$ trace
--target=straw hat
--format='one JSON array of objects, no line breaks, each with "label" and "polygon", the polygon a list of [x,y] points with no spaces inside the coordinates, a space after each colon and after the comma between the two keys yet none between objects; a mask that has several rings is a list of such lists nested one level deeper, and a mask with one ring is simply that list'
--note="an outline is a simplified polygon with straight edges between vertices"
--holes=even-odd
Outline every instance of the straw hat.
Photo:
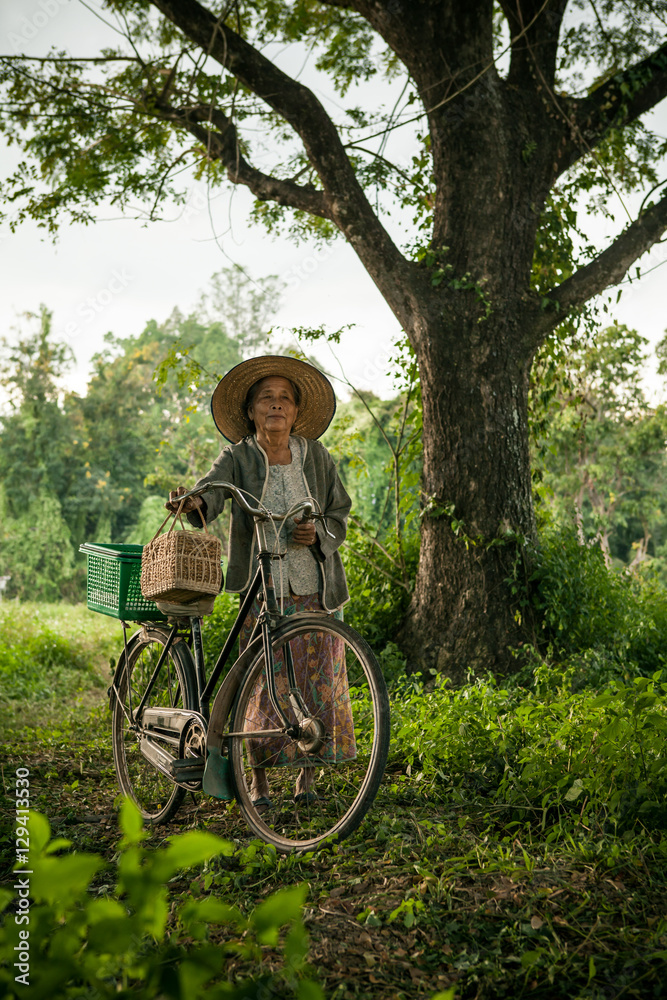
[{"label": "straw hat", "polygon": [[334,390],[326,376],[312,365],[291,357],[269,355],[249,359],[235,366],[219,382],[212,396],[211,409],[214,421],[221,434],[233,443],[237,443],[249,433],[244,405],[249,390],[257,381],[270,376],[278,376],[289,379],[300,391],[299,411],[291,432],[312,439],[320,437],[328,427],[334,415],[336,406]]}]

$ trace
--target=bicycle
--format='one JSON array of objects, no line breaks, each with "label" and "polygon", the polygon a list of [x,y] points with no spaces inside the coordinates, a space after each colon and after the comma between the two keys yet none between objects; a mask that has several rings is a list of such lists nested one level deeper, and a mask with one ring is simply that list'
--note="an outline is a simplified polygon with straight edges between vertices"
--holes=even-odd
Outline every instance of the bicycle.
[{"label": "bicycle", "polygon": [[[356,830],[374,801],[385,768],[389,742],[389,704],[386,686],[378,662],[365,640],[348,625],[324,610],[282,616],[275,593],[272,563],[283,556],[267,546],[265,525],[298,515],[327,522],[306,499],[282,515],[251,506],[233,483],[212,483],[179,497],[180,502],[214,488],[225,489],[254,521],[259,565],[208,679],[202,641],[202,618],[184,605],[181,613],[166,618],[136,595],[141,546],[81,545],[89,560],[88,607],[122,619],[125,643],[110,688],[114,762],[120,789],[136,803],[146,821],[156,824],[172,820],[187,793],[201,791],[224,800],[235,799],[252,832],[281,852],[311,850]],[[112,607],[102,605],[105,561],[126,561],[134,574],[134,601],[131,580],[121,585],[130,595]],[[210,707],[212,696],[255,599],[259,595],[261,610],[247,646],[225,675]],[[250,791],[254,767],[264,766],[271,794],[254,802]],[[318,690],[318,659],[332,655],[334,666],[329,690]],[[311,767],[314,790],[296,793],[296,776]],[[306,655],[307,671],[298,683],[294,659]],[[139,630],[128,641],[127,622],[139,621]]]}]

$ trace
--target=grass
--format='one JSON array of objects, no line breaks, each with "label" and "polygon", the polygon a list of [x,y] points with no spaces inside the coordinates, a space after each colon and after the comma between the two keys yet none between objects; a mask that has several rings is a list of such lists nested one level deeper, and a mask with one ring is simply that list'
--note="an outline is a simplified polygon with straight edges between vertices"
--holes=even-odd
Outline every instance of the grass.
[{"label": "grass", "polygon": [[[188,799],[174,823],[150,831],[148,843],[156,848],[172,833],[204,828],[234,842],[235,853],[169,883],[170,901],[212,895],[249,909],[277,889],[297,883],[307,884],[305,920],[310,936],[310,957],[328,1000],[410,1000],[453,988],[457,1000],[528,998],[607,1000],[664,997],[667,953],[667,840],[664,835],[662,771],[666,695],[660,677],[616,681],[606,690],[573,690],[565,678],[544,672],[538,690],[506,689],[481,680],[458,690],[405,688],[394,692],[392,754],[376,803],[359,831],[332,852],[281,857],[251,837],[236,807],[199,795]],[[29,767],[33,805],[48,815],[55,835],[71,838],[77,850],[98,851],[113,865],[118,851],[117,790],[111,759],[108,710],[97,678],[104,676],[106,654],[119,642],[118,627],[103,620],[95,641],[81,609],[46,609],[38,616],[24,605],[12,615],[35,635],[65,635],[87,660],[87,667],[67,667],[79,680],[74,697],[98,706],[78,711],[71,696],[45,695],[41,705],[61,704],[47,725],[35,725],[32,710],[1,748],[6,789],[16,766]],[[263,962],[278,962],[275,951],[264,947]],[[240,958],[228,971],[242,973]],[[103,891],[105,876],[100,876],[95,891]],[[223,931],[210,927],[213,942]]]},{"label": "grass", "polygon": [[11,730],[25,725],[36,726],[57,722],[58,716],[78,706],[90,707],[99,701],[109,682],[111,657],[118,657],[119,640],[122,634],[120,625],[116,620],[88,611],[84,605],[22,603],[18,601],[0,601],[0,704],[4,728]]}]

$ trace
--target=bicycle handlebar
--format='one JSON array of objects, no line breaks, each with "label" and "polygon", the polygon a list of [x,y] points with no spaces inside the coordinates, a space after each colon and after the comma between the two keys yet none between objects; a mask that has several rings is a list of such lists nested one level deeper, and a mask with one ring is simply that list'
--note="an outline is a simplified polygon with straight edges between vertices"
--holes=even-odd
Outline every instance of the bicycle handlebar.
[{"label": "bicycle handlebar", "polygon": [[[209,482],[204,486],[181,495],[171,503],[179,502],[201,495],[211,489],[227,489],[243,510],[257,520],[270,520],[279,521],[284,518],[286,514],[274,514],[268,511],[252,507],[247,501],[238,487],[228,482],[222,481],[218,482]],[[314,513],[312,500],[305,500],[293,507],[293,513],[304,512],[304,520],[311,519],[323,519],[325,515]]]}]

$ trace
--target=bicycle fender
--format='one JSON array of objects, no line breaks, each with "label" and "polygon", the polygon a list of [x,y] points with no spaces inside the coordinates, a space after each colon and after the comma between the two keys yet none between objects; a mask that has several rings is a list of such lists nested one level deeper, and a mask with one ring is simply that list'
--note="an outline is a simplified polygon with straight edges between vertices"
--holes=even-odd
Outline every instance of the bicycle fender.
[{"label": "bicycle fender", "polygon": [[[107,695],[112,703],[114,691],[120,682],[121,674],[125,667],[125,658],[127,653],[128,659],[133,648],[136,644],[157,633],[166,640],[169,634],[169,629],[158,626],[146,626],[144,625],[128,639],[126,648],[121,652],[115,668],[111,685],[107,690]],[[180,640],[177,636],[174,645]]]}]

